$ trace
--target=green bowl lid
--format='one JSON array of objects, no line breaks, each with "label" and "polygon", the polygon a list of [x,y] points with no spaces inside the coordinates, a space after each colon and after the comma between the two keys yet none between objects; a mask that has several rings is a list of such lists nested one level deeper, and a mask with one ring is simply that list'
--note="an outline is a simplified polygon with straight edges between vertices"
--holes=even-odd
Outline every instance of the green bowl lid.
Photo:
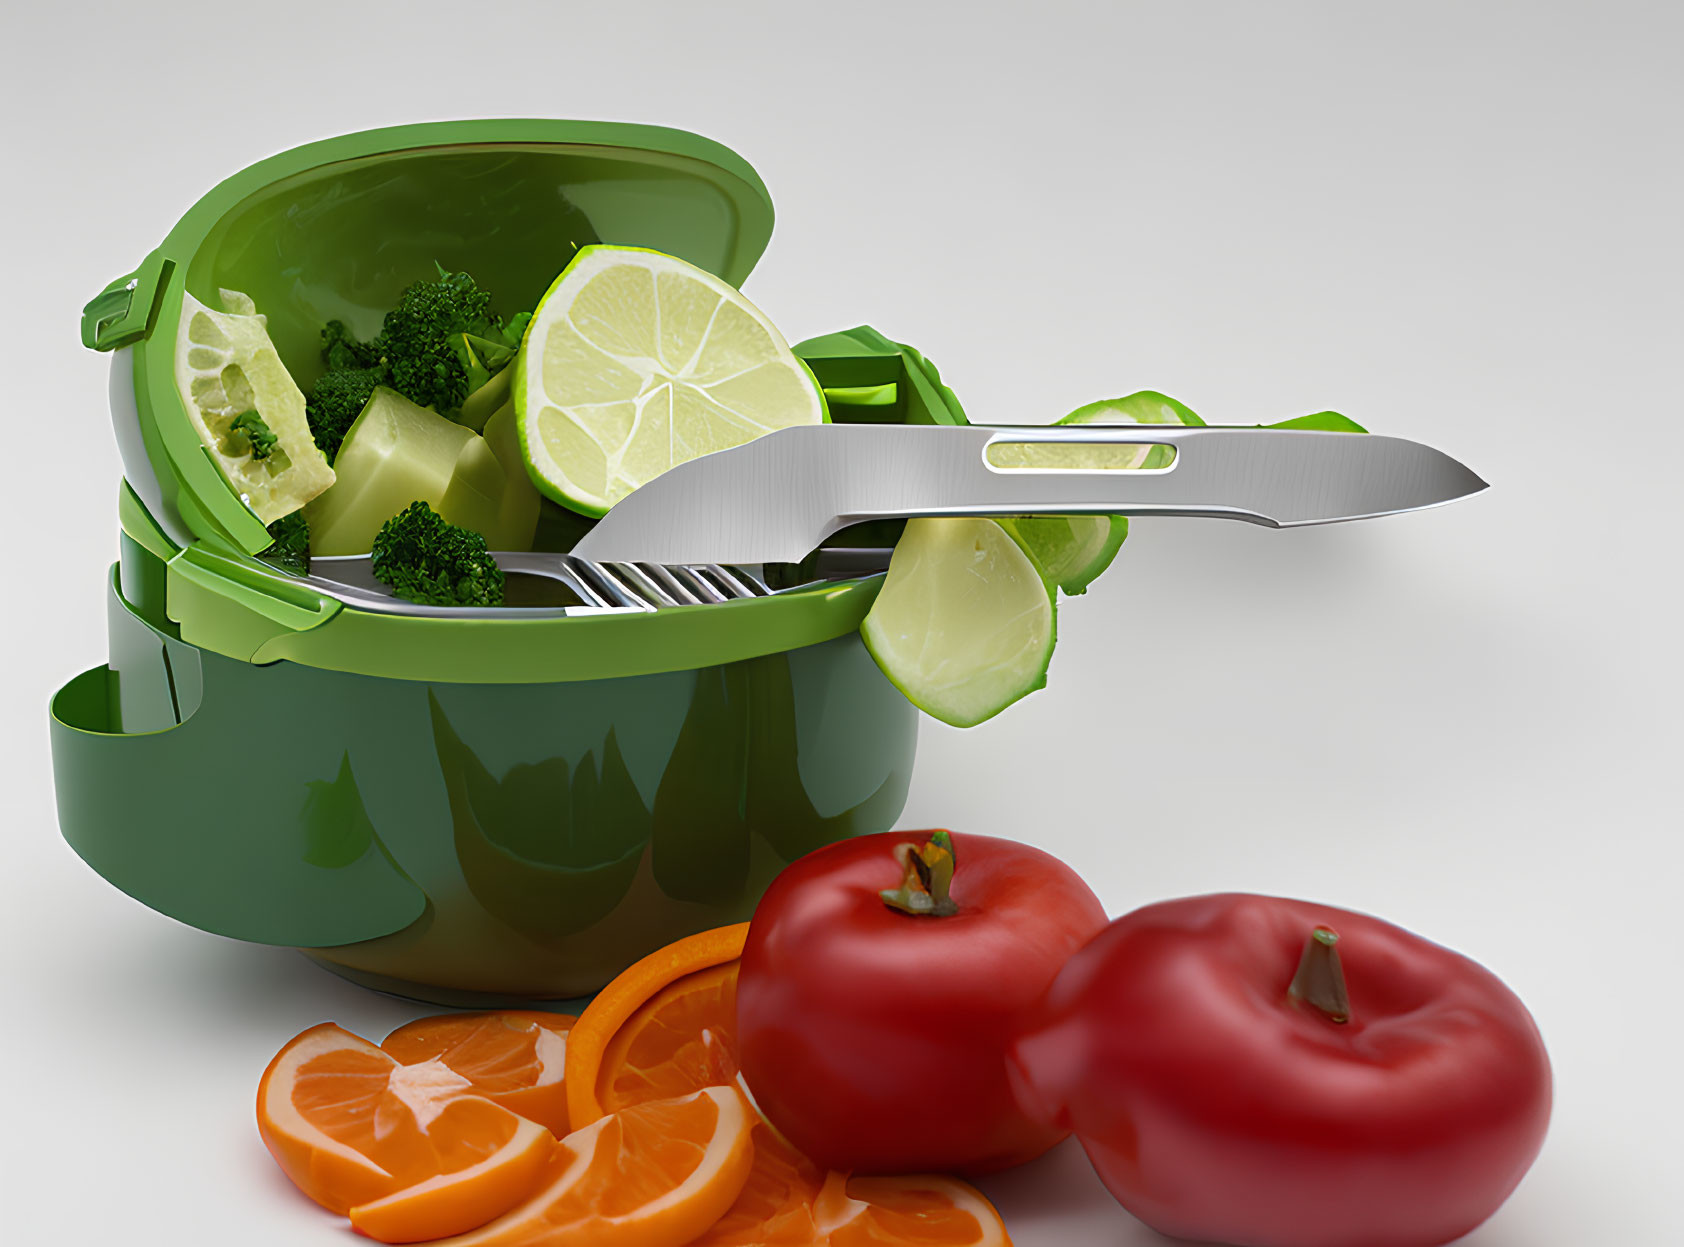
[{"label": "green bowl lid", "polygon": [[533,305],[578,246],[591,242],[634,244],[669,252],[740,286],[772,233],[773,211],[768,192],[749,164],[725,146],[681,130],[618,123],[506,119],[428,123],[347,134],[280,153],[232,175],[197,202],[135,271],[111,283],[83,313],[83,339],[93,349],[114,350],[113,413],[127,478],[158,522],[181,546],[200,541],[228,554],[255,553],[271,543],[264,526],[235,494],[200,443],[176,391],[173,369],[175,332],[184,290],[213,305],[219,287],[242,290],[265,312],[277,350],[299,384],[307,389],[321,372],[319,326],[332,317],[371,337],[402,289],[440,264],[472,272],[506,315]]}]

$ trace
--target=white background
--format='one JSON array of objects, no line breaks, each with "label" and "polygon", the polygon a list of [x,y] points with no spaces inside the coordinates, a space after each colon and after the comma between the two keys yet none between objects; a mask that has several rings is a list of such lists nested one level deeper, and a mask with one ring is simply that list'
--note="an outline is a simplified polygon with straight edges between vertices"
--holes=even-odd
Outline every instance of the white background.
[{"label": "white background", "polygon": [[[0,837],[0,1237],[16,1243],[328,1244],[347,1233],[293,1192],[260,1146],[250,1115],[257,1074],[285,1038],[326,1017],[376,1038],[420,1010],[345,985],[289,952],[236,945],[160,918],[101,882],[59,839],[51,795],[45,703],[58,683],[105,658],[103,570],[115,554],[118,463],[105,415],[105,364],[75,340],[81,303],[147,253],[194,200],[223,176],[280,148],[368,126],[476,114],[640,120],[698,130],[740,150],[772,188],[781,223],[747,291],[793,340],[866,321],[928,352],[980,422],[1043,421],[1098,397],[1157,387],[1219,424],[1272,420],[1325,408],[1452,451],[1494,483],[1486,496],[1416,516],[1288,534],[1209,521],[1142,521],[1107,579],[1063,608],[1050,688],[969,733],[926,722],[905,827],[936,824],[1024,838],[1071,861],[1117,914],[1156,898],[1224,888],[1298,895],[1375,912],[1473,955],[1504,977],[1535,1011],[1556,1065],[1557,1109],[1543,1157],[1508,1206],[1466,1242],[1482,1247],[1647,1247],[1684,1239],[1674,1192],[1681,1164],[1679,476],[1684,470],[1680,18],[1665,4],[974,5],[642,4],[224,4],[30,5],[7,14],[0,89],[4,150],[5,549],[5,815]],[[1161,1243],[1115,1206],[1072,1147],[990,1184],[1020,1246]]]}]

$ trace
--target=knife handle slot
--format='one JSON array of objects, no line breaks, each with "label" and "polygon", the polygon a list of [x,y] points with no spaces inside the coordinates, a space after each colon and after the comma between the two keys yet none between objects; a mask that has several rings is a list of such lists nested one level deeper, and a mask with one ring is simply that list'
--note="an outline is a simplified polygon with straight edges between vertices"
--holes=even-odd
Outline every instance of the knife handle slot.
[{"label": "knife handle slot", "polygon": [[1055,441],[1014,442],[998,440],[988,443],[984,458],[990,467],[999,471],[1066,472],[1088,473],[1127,470],[1160,470],[1170,467],[1176,456],[1176,448],[1171,445],[1147,442],[1120,442],[1113,440],[1089,442],[1062,439]]}]

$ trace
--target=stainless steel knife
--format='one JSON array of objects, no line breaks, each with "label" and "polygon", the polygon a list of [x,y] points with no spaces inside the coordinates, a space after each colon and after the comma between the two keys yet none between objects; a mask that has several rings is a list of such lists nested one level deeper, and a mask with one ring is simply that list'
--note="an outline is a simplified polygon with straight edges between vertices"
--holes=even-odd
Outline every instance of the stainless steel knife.
[{"label": "stainless steel knife", "polygon": [[[796,563],[832,533],[857,522],[892,517],[1103,513],[1227,518],[1283,528],[1375,517],[1441,505],[1486,489],[1487,483],[1457,460],[1420,443],[1377,434],[1164,425],[988,426],[827,425],[792,427],[677,465],[617,502],[572,551],[583,560],[669,564]],[[1174,458],[1162,469],[1045,467],[1047,445],[1170,446]],[[1029,467],[994,466],[1007,460],[1034,463]]]}]

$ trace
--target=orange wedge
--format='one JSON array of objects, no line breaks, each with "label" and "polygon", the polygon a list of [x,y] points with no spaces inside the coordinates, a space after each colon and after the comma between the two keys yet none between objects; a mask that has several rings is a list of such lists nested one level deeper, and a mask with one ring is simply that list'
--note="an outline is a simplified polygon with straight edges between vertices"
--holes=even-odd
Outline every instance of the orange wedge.
[{"label": "orange wedge", "polygon": [[[482,1223],[517,1203],[532,1189],[555,1142],[549,1134],[501,1106],[472,1093],[466,1080],[437,1060],[402,1066],[390,1054],[329,1022],[304,1031],[279,1052],[260,1079],[256,1110],[260,1135],[283,1170],[308,1197],[338,1214],[384,1202],[404,1192],[434,1211],[433,1221],[456,1233]],[[402,1235],[408,1223],[402,1202],[375,1212],[370,1224]]]},{"label": "orange wedge", "polygon": [[683,1247],[712,1226],[736,1200],[749,1175],[753,1154],[751,1135],[753,1116],[735,1087],[710,1087],[681,1098],[653,1101],[601,1117],[562,1140],[545,1186],[523,1204],[473,1233],[444,1240],[446,1247]]},{"label": "orange wedge", "polygon": [[[735,1037],[735,987],[746,924],[699,933],[650,955],[614,980],[587,1008],[569,1036],[566,1081],[571,1119],[577,1125],[657,1098],[675,1096],[738,1079]],[[1011,1247],[999,1214],[977,1190],[952,1178],[924,1176],[866,1178],[825,1171],[793,1148],[764,1121],[755,1118],[752,1167],[735,1202],[690,1247]]]},{"label": "orange wedge", "polygon": [[408,1024],[389,1034],[379,1047],[405,1066],[436,1060],[468,1081],[475,1093],[546,1127],[559,1139],[570,1131],[564,1075],[568,1036],[577,1019],[568,1015],[533,1011],[501,1011],[426,1017]]},{"label": "orange wedge", "polygon": [[691,1247],[812,1247],[825,1241],[814,1217],[814,1205],[827,1177],[824,1171],[790,1146],[764,1122],[757,1122],[754,1131],[754,1157],[751,1172],[736,1202]]},{"label": "orange wedge", "polygon": [[827,1247],[1012,1247],[998,1212],[984,1196],[964,1182],[941,1176],[846,1177],[833,1171],[815,1202],[815,1219]]},{"label": "orange wedge", "polygon": [[958,1180],[939,1176],[903,1176],[868,1178],[822,1171],[761,1123],[756,1127],[754,1168],[737,1201],[716,1224],[689,1247],[1012,1247],[997,1211],[977,1190]]},{"label": "orange wedge", "polygon": [[734,1040],[736,963],[744,946],[748,923],[708,930],[680,940],[642,959],[613,980],[590,1004],[568,1035],[565,1082],[570,1122],[575,1130],[607,1114],[649,1100],[684,1095],[705,1087],[732,1083],[737,1075]]},{"label": "orange wedge", "polygon": [[522,1117],[509,1141],[483,1161],[456,1172],[440,1174],[377,1200],[351,1207],[348,1214],[354,1229],[383,1243],[410,1243],[463,1233],[484,1225],[516,1205],[538,1185],[558,1145],[549,1128]]}]

